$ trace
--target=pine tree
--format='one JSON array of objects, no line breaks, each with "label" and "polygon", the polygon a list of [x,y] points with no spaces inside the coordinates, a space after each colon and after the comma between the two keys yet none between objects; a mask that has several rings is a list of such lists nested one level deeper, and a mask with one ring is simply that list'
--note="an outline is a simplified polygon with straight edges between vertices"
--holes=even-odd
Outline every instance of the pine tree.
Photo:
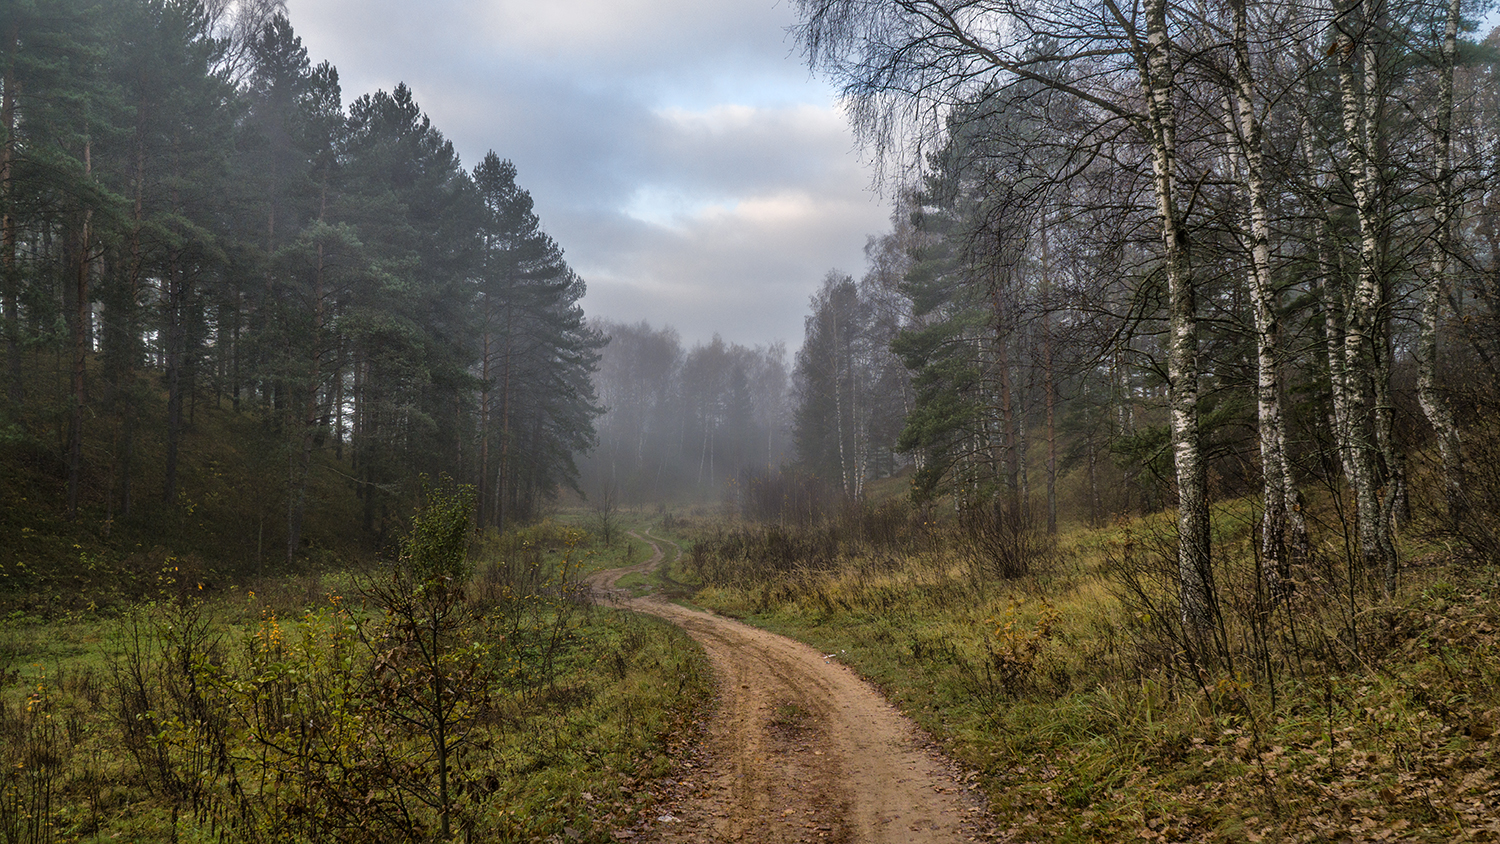
[{"label": "pine tree", "polygon": [[502,526],[531,518],[537,505],[561,484],[578,487],[578,472],[572,456],[594,444],[593,418],[599,413],[590,376],[604,340],[586,326],[578,302],[584,294],[583,282],[569,269],[557,244],[542,231],[529,193],[517,185],[515,167],[491,151],[475,169],[472,176],[485,210],[481,229],[482,259],[476,295],[481,321],[478,353],[479,523]]}]

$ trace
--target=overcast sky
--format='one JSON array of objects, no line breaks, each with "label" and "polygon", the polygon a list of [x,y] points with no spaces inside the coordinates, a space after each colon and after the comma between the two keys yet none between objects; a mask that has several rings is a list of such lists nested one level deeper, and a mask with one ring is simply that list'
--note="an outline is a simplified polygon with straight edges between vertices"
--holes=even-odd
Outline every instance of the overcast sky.
[{"label": "overcast sky", "polygon": [[720,335],[750,346],[784,339],[792,350],[800,345],[808,298],[830,268],[861,275],[865,238],[888,228],[888,204],[871,189],[871,170],[862,162],[827,82],[810,76],[786,30],[796,16],[786,0],[308,0],[288,0],[289,17],[315,62],[326,59],[339,69],[345,100],[404,81],[470,169],[490,148],[517,165],[519,183],[531,192],[544,228],[558,241],[589,286],[584,306],[590,316],[674,325],[689,344]]}]

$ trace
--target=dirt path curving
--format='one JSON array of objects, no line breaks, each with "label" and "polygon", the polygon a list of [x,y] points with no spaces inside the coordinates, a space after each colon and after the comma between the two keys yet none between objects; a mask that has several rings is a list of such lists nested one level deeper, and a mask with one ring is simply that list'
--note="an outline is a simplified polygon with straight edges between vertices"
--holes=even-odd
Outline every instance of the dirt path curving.
[{"label": "dirt path curving", "polygon": [[935,751],[919,730],[867,683],[832,658],[798,642],[733,620],[672,604],[658,595],[634,599],[614,585],[625,573],[648,571],[664,559],[660,543],[648,533],[640,538],[653,546],[653,557],[637,566],[597,573],[588,579],[600,599],[673,621],[700,643],[708,654],[720,684],[719,702],[698,763],[687,760],[675,803],[648,828],[617,833],[617,837],[660,842],[844,842],[906,844],[971,841],[986,837],[980,800],[956,766]]}]

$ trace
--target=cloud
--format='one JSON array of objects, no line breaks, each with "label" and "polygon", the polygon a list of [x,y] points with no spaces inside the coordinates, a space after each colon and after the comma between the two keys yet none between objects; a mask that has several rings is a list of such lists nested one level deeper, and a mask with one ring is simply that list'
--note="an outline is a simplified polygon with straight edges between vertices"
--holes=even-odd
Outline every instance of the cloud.
[{"label": "cloud", "polygon": [[591,315],[675,325],[688,343],[717,333],[740,343],[800,342],[807,299],[829,267],[860,274],[865,236],[886,228],[887,211],[868,189],[870,174],[854,153],[850,134],[827,85],[812,78],[792,53],[786,30],[795,20],[789,0],[439,0],[422,4],[344,0],[289,0],[291,19],[315,60],[329,58],[340,70],[347,98],[405,80],[420,104],[471,166],[490,148],[516,163],[520,183],[532,192],[541,219],[590,286],[584,305]]},{"label": "cloud", "polygon": [[[732,206],[706,206],[696,215],[676,218],[670,226],[642,220],[594,221],[587,228],[617,232],[601,252],[573,259],[590,284],[586,308],[625,321],[643,319],[674,324],[688,341],[705,341],[716,332],[739,342],[762,343],[780,339],[799,346],[807,301],[826,270],[836,266],[857,273],[862,261],[863,236],[850,233],[878,231],[886,221],[883,207],[866,194],[834,198],[810,193],[782,193],[749,197]],[[596,256],[605,259],[597,266],[590,260]]]},{"label": "cloud", "polygon": [[752,53],[769,39],[782,39],[782,29],[791,23],[788,4],[702,0],[551,0],[547,2],[494,2],[472,6],[484,21],[487,39],[543,55],[569,55],[587,62],[590,57],[600,57],[617,64],[624,57],[637,63],[678,59],[683,56],[728,53],[747,46]]}]

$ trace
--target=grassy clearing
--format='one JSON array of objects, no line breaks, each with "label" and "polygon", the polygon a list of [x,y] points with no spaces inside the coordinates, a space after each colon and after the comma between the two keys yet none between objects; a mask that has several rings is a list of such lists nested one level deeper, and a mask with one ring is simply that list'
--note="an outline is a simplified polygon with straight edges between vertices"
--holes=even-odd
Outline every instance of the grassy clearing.
[{"label": "grassy clearing", "polygon": [[[998,819],[1023,841],[1217,841],[1500,840],[1500,676],[1500,569],[1436,565],[1410,570],[1403,593],[1391,601],[1374,596],[1325,558],[1310,561],[1291,600],[1259,619],[1241,596],[1226,595],[1222,654],[1189,659],[1171,636],[1171,602],[1164,593],[1167,534],[1162,519],[1135,520],[1099,530],[1071,529],[1044,550],[1026,576],[1002,581],[989,575],[948,526],[926,524],[917,513],[885,542],[845,525],[829,527],[839,542],[775,528],[703,524],[682,576],[700,584],[695,601],[812,643],[844,660],[874,681],[959,758],[979,771]],[[1217,512],[1221,589],[1244,589],[1252,563],[1249,504],[1234,501]]]},{"label": "grassy clearing", "polygon": [[662,594],[680,600],[691,595],[695,587],[681,581],[685,558],[686,536],[695,522],[675,515],[664,508],[615,510],[607,515],[614,541],[607,544],[600,539],[601,519],[605,518],[599,511],[580,507],[561,511],[555,518],[556,524],[590,532],[591,545],[584,555],[581,571],[585,574],[607,569],[623,568],[646,562],[653,554],[652,539],[664,557],[659,565],[646,572],[631,572],[621,577],[615,585],[637,598],[648,594]]},{"label": "grassy clearing", "polygon": [[[14,617],[0,633],[0,837],[7,841],[165,841],[430,840],[437,823],[424,791],[434,765],[421,731],[404,731],[394,712],[421,713],[402,706],[403,678],[390,667],[412,664],[393,647],[379,609],[363,598],[380,574],[265,579],[245,589],[203,590],[163,572],[156,600],[117,611],[79,612],[47,621]],[[657,620],[592,606],[571,597],[583,564],[608,565],[641,549],[597,547],[587,535],[556,522],[485,541],[463,605],[473,611],[451,642],[445,676],[487,678],[460,702],[464,740],[455,746],[455,833],[493,841],[607,841],[653,808],[655,780],[667,773],[688,724],[709,694],[709,674],[700,652],[676,629]]]},{"label": "grassy clearing", "polygon": [[645,511],[627,510],[610,514],[606,540],[601,529],[599,513],[580,508],[563,510],[535,527],[544,533],[550,530],[565,529],[581,532],[588,537],[579,557],[580,571],[584,575],[598,571],[632,566],[650,558],[651,544],[639,537],[651,527],[653,515]]}]

